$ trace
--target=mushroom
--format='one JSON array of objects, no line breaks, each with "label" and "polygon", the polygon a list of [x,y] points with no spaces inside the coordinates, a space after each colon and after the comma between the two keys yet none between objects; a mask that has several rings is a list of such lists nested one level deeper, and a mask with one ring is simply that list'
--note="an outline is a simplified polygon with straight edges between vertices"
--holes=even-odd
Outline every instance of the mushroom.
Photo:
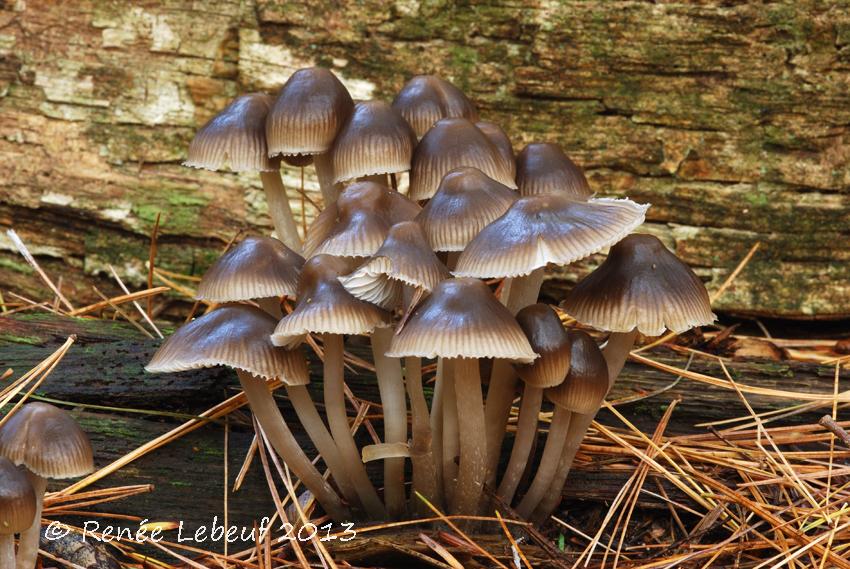
[{"label": "mushroom", "polygon": [[504,163],[508,165],[511,174],[515,177],[516,173],[516,159],[512,144],[509,138],[503,129],[495,123],[487,121],[479,121],[474,124],[490,141],[497,149],[502,156]]},{"label": "mushroom", "polygon": [[15,568],[15,555],[14,534],[23,532],[34,525],[36,509],[36,497],[35,492],[26,474],[15,466],[11,461],[4,457],[0,457],[0,567],[7,569]]},{"label": "mushroom", "polygon": [[410,79],[402,88],[396,96],[392,104],[401,114],[412,127],[417,137],[421,139],[431,126],[439,120],[445,118],[463,118],[473,121],[477,120],[478,114],[474,104],[470,101],[462,91],[449,82],[437,76],[431,75],[418,75]]},{"label": "mushroom", "polygon": [[187,159],[183,165],[217,171],[228,162],[233,171],[258,171],[267,198],[270,216],[278,236],[287,246],[296,251],[300,251],[301,241],[281,177],[277,160],[269,160],[266,139],[265,124],[267,115],[272,104],[272,97],[263,93],[251,93],[237,98],[209,121],[198,131],[190,144]]},{"label": "mushroom", "polygon": [[[525,362],[532,362],[537,357],[515,319],[498,301],[487,286],[478,279],[447,279],[437,285],[431,295],[414,310],[406,324],[394,338],[388,355],[394,357],[439,357],[452,363],[460,436],[460,461],[453,498],[453,510],[462,514],[475,514],[479,510],[486,474],[487,464],[484,409],[478,358],[500,358]],[[446,487],[451,484],[451,480],[445,480]]]},{"label": "mushroom", "polygon": [[347,89],[331,71],[317,67],[296,70],[282,87],[269,112],[265,125],[269,156],[282,155],[284,161],[295,166],[305,166],[313,161],[326,207],[334,202],[337,197],[332,162],[328,153],[343,124],[348,120],[354,110],[354,103]]},{"label": "mushroom", "polygon": [[324,350],[324,397],[327,417],[331,433],[344,461],[348,467],[348,472],[366,512],[376,519],[384,519],[387,513],[367,475],[349,426],[345,401],[343,334],[370,334],[375,328],[388,325],[390,318],[388,313],[369,303],[357,299],[348,293],[337,278],[349,271],[349,262],[344,259],[327,255],[317,255],[308,260],[303,268],[299,279],[297,301],[292,312],[279,322],[271,335],[274,345],[283,346],[300,342],[304,335],[311,333],[322,334]]},{"label": "mushroom", "polygon": [[37,557],[41,525],[41,515],[48,479],[62,479],[78,477],[89,473],[94,469],[92,448],[87,435],[67,412],[46,403],[34,402],[23,406],[9,418],[0,430],[0,455],[4,456],[17,466],[23,466],[35,495],[35,510],[32,524],[21,533],[16,561],[17,569],[27,569],[35,567]]},{"label": "mushroom", "polygon": [[181,327],[161,345],[145,369],[150,372],[165,373],[217,366],[227,366],[235,369],[249,404],[271,444],[331,517],[337,520],[349,519],[350,514],[331,485],[324,479],[301,448],[282,416],[265,380],[279,378],[285,385],[306,385],[309,381],[306,359],[302,351],[277,348],[269,340],[277,321],[263,310],[247,305],[227,305],[210,312]]},{"label": "mushroom", "polygon": [[578,200],[586,200],[592,197],[593,193],[583,172],[562,150],[556,143],[530,143],[522,150],[517,158],[516,182],[521,196],[539,195],[553,193],[563,194]]}]

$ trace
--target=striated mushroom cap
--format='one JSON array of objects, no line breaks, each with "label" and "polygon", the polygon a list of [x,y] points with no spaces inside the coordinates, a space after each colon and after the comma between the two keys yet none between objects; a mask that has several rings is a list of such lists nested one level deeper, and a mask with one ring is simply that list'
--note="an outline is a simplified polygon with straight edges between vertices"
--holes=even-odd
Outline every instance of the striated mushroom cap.
[{"label": "striated mushroom cap", "polygon": [[507,164],[513,176],[516,177],[516,159],[513,147],[509,138],[503,129],[495,123],[487,121],[479,121],[474,124],[494,145],[502,156],[504,163]]},{"label": "striated mushroom cap", "polygon": [[23,532],[31,526],[35,518],[36,506],[36,498],[34,490],[26,474],[5,457],[0,457],[0,535],[10,535]]},{"label": "striated mushroom cap", "polygon": [[393,108],[397,109],[415,131],[416,136],[420,138],[439,120],[445,118],[465,118],[471,121],[477,120],[478,114],[474,105],[465,95],[462,91],[449,82],[437,76],[431,75],[420,75],[412,78],[404,85],[395,98],[392,104]]},{"label": "striated mushroom cap", "polygon": [[545,304],[538,303],[523,308],[516,314],[516,319],[529,341],[532,348],[540,357],[530,364],[514,364],[517,374],[526,384],[539,388],[555,387],[563,382],[570,368],[571,350],[569,335],[554,310]]},{"label": "striated mushroom cap", "polygon": [[558,145],[551,143],[533,143],[527,145],[521,152],[517,158],[516,180],[519,191],[522,196],[550,194],[563,194],[578,200],[588,200],[593,193],[581,168],[574,163],[562,150]]},{"label": "striated mushroom cap", "polygon": [[590,336],[581,331],[571,330],[569,334],[570,352],[570,370],[564,381],[557,386],[546,390],[544,395],[556,405],[576,413],[587,414],[595,413],[601,405],[609,389],[609,381],[607,364],[603,354]]}]

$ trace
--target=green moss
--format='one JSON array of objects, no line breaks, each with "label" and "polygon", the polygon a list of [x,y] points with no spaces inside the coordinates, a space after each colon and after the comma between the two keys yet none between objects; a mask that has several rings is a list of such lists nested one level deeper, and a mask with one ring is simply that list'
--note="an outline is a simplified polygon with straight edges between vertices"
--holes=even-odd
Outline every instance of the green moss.
[{"label": "green moss", "polygon": [[0,342],[5,342],[17,344],[40,345],[43,343],[43,339],[39,337],[35,336],[22,336],[10,334],[0,334]]},{"label": "green moss", "polygon": [[0,269],[7,269],[24,274],[30,275],[34,273],[34,269],[29,265],[25,263],[18,262],[11,259],[0,257]]}]

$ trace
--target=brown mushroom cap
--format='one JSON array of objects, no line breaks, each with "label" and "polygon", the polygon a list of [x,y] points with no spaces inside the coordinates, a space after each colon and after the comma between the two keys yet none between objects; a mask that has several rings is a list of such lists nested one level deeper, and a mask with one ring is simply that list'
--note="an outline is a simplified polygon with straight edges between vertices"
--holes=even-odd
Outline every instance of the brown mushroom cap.
[{"label": "brown mushroom cap", "polygon": [[592,273],[583,279],[569,294],[563,304],[568,313],[581,322],[599,329],[615,332],[628,332],[636,329],[645,335],[654,336],[662,334],[666,328],[677,333],[713,322],[716,317],[711,310],[709,296],[701,280],[654,236],[645,234],[635,234],[627,237],[612,247],[606,260]]},{"label": "brown mushroom cap", "polygon": [[554,193],[561,193],[579,200],[588,200],[593,193],[581,168],[574,163],[562,150],[558,145],[551,143],[533,143],[527,145],[521,152],[517,158],[516,180],[520,194],[524,196],[538,195]]},{"label": "brown mushroom cap", "polygon": [[439,283],[428,298],[415,309],[401,331],[394,336],[388,357],[498,358],[529,363],[537,357],[521,329],[508,309],[503,306],[482,281],[475,279],[449,279]]},{"label": "brown mushroom cap", "polygon": [[340,182],[366,176],[404,172],[410,169],[411,159],[416,142],[416,137],[410,126],[404,119],[400,113],[382,101],[363,101],[356,104],[353,113],[338,135],[331,151],[335,181]]},{"label": "brown mushroom cap", "polygon": [[88,437],[73,418],[65,411],[46,403],[34,402],[23,405],[0,429],[0,453],[17,465],[22,465],[38,476],[55,479],[73,478],[90,473],[94,469],[92,448]]},{"label": "brown mushroom cap", "polygon": [[263,93],[251,93],[237,98],[219,113],[198,130],[189,147],[187,160],[183,164],[190,167],[212,170],[218,170],[228,163],[232,171],[268,171],[278,169],[268,158],[265,130],[265,121],[272,103],[272,97]]},{"label": "brown mushroom cap", "polygon": [[518,196],[513,190],[490,178],[475,167],[461,167],[448,172],[442,180],[438,190],[415,219],[422,227],[434,251],[462,251],[471,240],[487,225],[505,213]]},{"label": "brown mushroom cap", "polygon": [[474,124],[478,129],[482,131],[498,150],[504,161],[508,166],[514,178],[516,174],[516,159],[513,147],[509,138],[503,129],[495,123],[488,121],[480,121]]},{"label": "brown mushroom cap", "polygon": [[175,372],[221,365],[245,371],[253,375],[268,379],[277,378],[289,385],[304,385],[310,382],[305,357],[301,350],[286,350],[273,346],[269,338],[275,328],[276,320],[261,309],[247,305],[226,305],[206,314],[181,327],[162,344],[146,367],[147,371],[157,373]]},{"label": "brown mushroom cap", "polygon": [[340,278],[340,282],[355,297],[389,310],[398,305],[404,285],[430,292],[441,281],[450,277],[448,270],[432,251],[419,224],[413,221],[406,221],[392,225],[386,239],[377,252],[353,272]]},{"label": "brown mushroom cap", "polygon": [[[281,89],[266,119],[265,130],[268,143],[268,151],[270,156],[281,154],[287,156],[320,154],[329,151],[338,133],[353,111],[354,103],[346,88],[332,72],[323,68],[314,67],[298,70],[292,74]],[[301,159],[296,165],[306,165]]]},{"label": "brown mushroom cap", "polygon": [[24,531],[32,525],[35,517],[36,505],[36,497],[32,486],[26,474],[15,466],[10,460],[4,457],[0,457],[0,535],[10,535]]},{"label": "brown mushroom cap", "polygon": [[369,334],[376,328],[387,325],[390,321],[390,315],[376,306],[358,299],[348,293],[340,282],[339,277],[349,272],[349,261],[327,255],[317,255],[308,260],[303,267],[299,281],[297,300],[293,312],[281,319],[272,335],[272,342],[276,345],[291,345],[308,333],[351,334]]},{"label": "brown mushroom cap", "polygon": [[481,278],[514,277],[525,275],[548,264],[567,265],[614,244],[628,234],[643,222],[647,207],[628,200],[599,199],[586,202],[574,200],[563,194],[548,194],[523,198],[516,201],[506,213],[486,227],[469,243],[458,260],[454,275]]},{"label": "brown mushroom cap", "polygon": [[511,164],[506,163],[500,152],[484,133],[471,122],[461,117],[438,120],[424,136],[413,153],[410,180],[409,197],[413,200],[422,200],[431,198],[436,192],[443,177],[453,169],[464,166],[476,167],[489,177],[512,189],[516,188]]},{"label": "brown mushroom cap", "polygon": [[218,302],[233,302],[295,294],[298,276],[305,260],[278,240],[270,237],[248,237],[222,255],[205,273],[198,286],[197,299]]},{"label": "brown mushroom cap", "polygon": [[314,221],[308,230],[304,245],[305,255],[309,257],[318,254],[325,254],[342,257],[366,257],[372,255],[383,243],[391,226],[402,221],[412,220],[420,211],[419,206],[398,193],[382,185],[367,180],[349,185],[340,195],[337,202],[327,207]]},{"label": "brown mushroom cap", "polygon": [[471,121],[477,120],[478,114],[474,104],[470,101],[462,91],[449,82],[437,76],[431,75],[420,75],[412,78],[405,84],[396,96],[392,104],[393,108],[397,109],[412,127],[419,139],[439,120],[445,118],[465,118]]},{"label": "brown mushroom cap", "polygon": [[522,308],[516,315],[517,321],[527,337],[532,349],[541,356],[530,364],[514,364],[517,374],[526,384],[539,388],[555,387],[563,382],[570,368],[571,351],[569,335],[554,310],[547,305],[539,303]]},{"label": "brown mushroom cap", "polygon": [[556,405],[576,413],[587,414],[595,413],[601,405],[609,389],[608,368],[603,354],[590,336],[581,331],[571,330],[569,334],[570,352],[570,370],[565,380],[559,385],[545,391],[546,397]]}]

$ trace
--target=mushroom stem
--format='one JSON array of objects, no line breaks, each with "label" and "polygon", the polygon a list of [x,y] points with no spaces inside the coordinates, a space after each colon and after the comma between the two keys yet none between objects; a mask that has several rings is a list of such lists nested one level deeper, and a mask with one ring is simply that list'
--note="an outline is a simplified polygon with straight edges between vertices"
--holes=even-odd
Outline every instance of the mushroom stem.
[{"label": "mushroom stem", "polygon": [[460,433],[460,465],[458,469],[457,487],[455,493],[455,509],[458,513],[466,515],[476,515],[480,507],[487,470],[487,465],[484,405],[478,360],[471,358],[458,358],[453,360],[458,424]]},{"label": "mushroom stem", "polygon": [[[394,332],[389,326],[374,329],[371,340],[374,361],[383,411],[384,421],[384,443],[407,443],[407,412],[404,382],[400,359],[387,357],[385,353],[389,350]],[[384,464],[384,496],[389,515],[393,518],[399,518],[405,513],[405,458],[386,458]]]},{"label": "mushroom stem", "polygon": [[572,413],[567,409],[556,406],[548,432],[541,459],[532,483],[517,508],[517,512],[524,517],[529,517],[544,497],[546,492],[550,491],[552,483],[557,475],[564,447],[566,443],[570,425]]},{"label": "mushroom stem", "polygon": [[455,384],[455,370],[454,360],[441,359],[438,369],[438,378],[441,374],[441,380],[443,384],[442,399],[442,461],[443,481],[447,504],[454,510],[458,472],[459,438],[457,404]]},{"label": "mushroom stem", "polygon": [[513,444],[509,461],[497,492],[498,496],[507,504],[511,503],[528,464],[534,440],[537,435],[538,419],[543,397],[543,390],[526,384],[523,394],[519,414],[516,434]]},{"label": "mushroom stem", "polygon": [[11,568],[15,566],[14,534],[0,534],[0,567],[6,567]]},{"label": "mushroom stem", "polygon": [[[31,569],[35,568],[39,549],[39,542],[41,531],[41,524],[43,505],[43,500],[46,492],[47,484],[47,479],[27,470],[26,474],[33,488],[36,501],[36,506],[33,524],[26,530],[20,534],[18,550],[14,566],[18,569]],[[2,567],[11,567],[11,565],[2,565]]]},{"label": "mushroom stem", "polygon": [[[418,492],[435,505],[442,508],[442,497],[439,491],[436,465],[432,448],[432,432],[429,419],[428,405],[423,391],[421,358],[409,357],[405,359],[405,374],[407,393],[410,401],[411,411],[412,440],[411,447],[412,477],[412,487],[414,492]],[[413,493],[411,498],[413,509],[424,513],[428,510]]]},{"label": "mushroom stem", "polygon": [[339,190],[334,182],[334,173],[332,160],[329,153],[323,153],[314,155],[314,164],[324,203],[324,207],[326,208],[336,202],[339,194]]},{"label": "mushroom stem", "polygon": [[332,487],[322,476],[306,455],[286,424],[264,380],[241,370],[236,371],[250,407],[272,446],[332,518],[338,521],[350,519],[350,513]]},{"label": "mushroom stem", "polygon": [[255,300],[260,308],[278,320],[284,316],[281,308],[281,300],[277,297],[256,298]]},{"label": "mushroom stem", "polygon": [[444,481],[442,464],[444,431],[443,424],[443,413],[445,385],[445,381],[443,377],[443,365],[442,360],[438,360],[436,376],[429,420],[432,436],[432,453],[435,463],[437,482],[437,489],[441,498],[448,502],[448,486]]},{"label": "mushroom stem", "polygon": [[301,241],[289,202],[279,170],[260,171],[261,180],[265,192],[270,216],[278,237],[284,244],[295,252],[300,253],[302,248]]},{"label": "mushroom stem", "polygon": [[605,346],[602,351],[608,367],[609,379],[609,388],[611,387],[623,368],[631,350],[633,347],[638,333],[636,329],[629,332],[615,332],[611,333]]},{"label": "mushroom stem", "polygon": [[360,454],[355,443],[347,415],[345,399],[343,337],[338,334],[322,334],[325,353],[324,366],[324,394],[327,417],[331,433],[344,461],[348,466],[348,472],[367,514],[374,519],[385,519],[387,513],[378,495],[367,474]]}]

